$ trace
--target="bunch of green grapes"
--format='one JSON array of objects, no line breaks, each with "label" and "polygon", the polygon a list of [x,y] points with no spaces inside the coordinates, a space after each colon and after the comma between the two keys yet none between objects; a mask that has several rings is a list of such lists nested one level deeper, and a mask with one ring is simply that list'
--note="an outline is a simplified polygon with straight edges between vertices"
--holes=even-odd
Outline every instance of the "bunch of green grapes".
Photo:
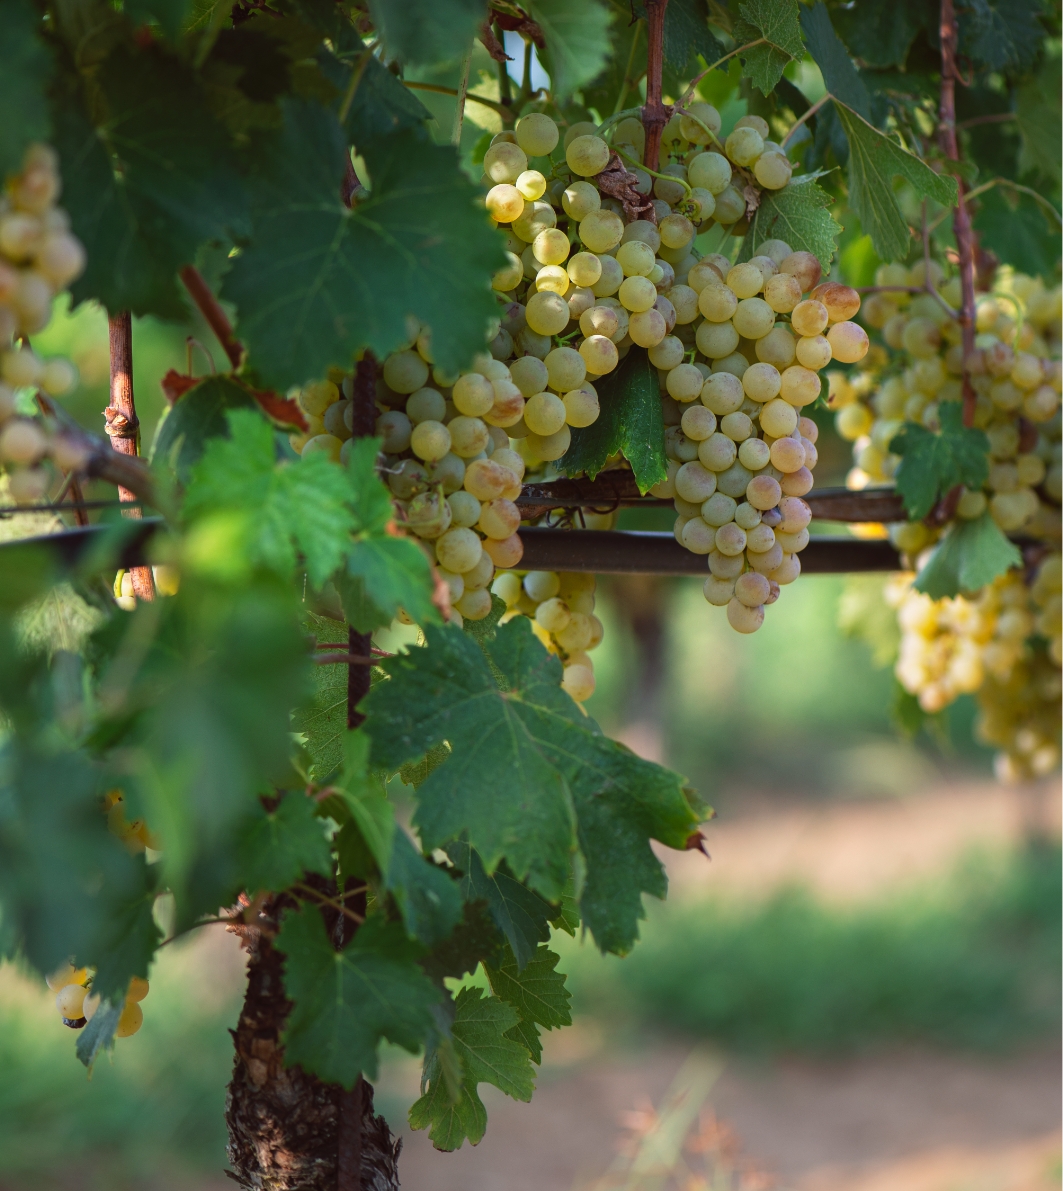
[{"label": "bunch of green grapes", "polygon": [[[1060,458],[1060,319],[1063,297],[1059,286],[1047,291],[1041,282],[1004,269],[995,292],[977,296],[975,355],[967,363],[977,398],[973,425],[985,431],[990,443],[990,471],[983,491],[964,491],[955,512],[960,519],[974,519],[987,510],[1003,531],[1059,541],[1059,505],[1063,480]],[[831,375],[831,401],[840,435],[854,442],[854,468],[849,477],[850,488],[892,482],[900,459],[888,447],[906,421],[937,429],[941,402],[962,400],[963,349],[961,327],[931,294],[875,293],[864,304],[863,319],[881,334],[884,345],[873,352],[880,374]],[[938,532],[919,522],[891,526],[890,535],[901,550],[913,557],[933,542]],[[926,271],[922,262],[908,269],[901,265],[882,265],[875,280],[882,285],[923,285]],[[955,308],[961,297],[958,278],[946,281],[942,269],[931,261],[931,277],[944,299]]]},{"label": "bunch of green grapes", "polygon": [[576,702],[583,702],[593,694],[595,687],[593,664],[589,653],[600,645],[603,637],[603,623],[594,615],[596,577],[587,573],[538,571],[523,572],[507,571],[495,578],[491,591],[505,602],[508,610],[504,620],[520,614],[529,617],[533,631],[547,649],[561,658],[564,667],[562,686]]},{"label": "bunch of green grapes", "polygon": [[81,273],[86,262],[83,247],[69,229],[69,218],[56,204],[61,186],[56,153],[48,146],[36,144],[27,149],[22,170],[8,178],[0,197],[0,464],[6,468],[9,497],[19,504],[33,504],[46,494],[51,478],[46,462],[50,456],[61,470],[69,470],[82,460],[70,456],[71,447],[53,439],[40,420],[19,414],[19,391],[42,390],[51,395],[62,395],[76,383],[76,372],[68,360],[59,357],[43,361],[26,345],[16,346],[15,338],[35,335],[50,322],[53,298]]},{"label": "bunch of green grapes", "polygon": [[[46,978],[47,987],[56,994],[55,1004],[64,1025],[73,1029],[82,1029],[99,1009],[100,996],[91,992],[94,971],[89,968],[75,968],[70,962]],[[115,1037],[126,1038],[138,1032],[143,1022],[143,1013],[140,1003],[149,993],[149,982],[145,979],[133,976],[130,981],[115,1031]]]}]

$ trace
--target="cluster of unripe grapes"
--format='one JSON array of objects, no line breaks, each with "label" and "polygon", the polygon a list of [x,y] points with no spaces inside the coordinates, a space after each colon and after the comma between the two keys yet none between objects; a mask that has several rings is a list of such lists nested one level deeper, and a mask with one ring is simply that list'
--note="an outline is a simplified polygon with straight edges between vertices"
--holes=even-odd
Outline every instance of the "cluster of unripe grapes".
[{"label": "cluster of unripe grapes", "polygon": [[[93,968],[75,968],[70,962],[46,978],[47,987],[56,994],[55,1004],[64,1025],[72,1029],[81,1029],[93,1018],[100,1005],[100,995],[92,993]],[[150,991],[147,979],[134,976],[130,981],[115,1031],[115,1037],[126,1038],[138,1032],[143,1023],[143,1012],[140,1004]]]},{"label": "cluster of unripe grapes", "polygon": [[[985,431],[990,443],[990,471],[984,490],[962,492],[955,514],[961,519],[976,519],[987,510],[1003,531],[1054,541],[1059,538],[1059,504],[1063,490],[1060,438],[1060,393],[1063,388],[1059,334],[1062,299],[1059,286],[1047,291],[1037,279],[1005,273],[998,292],[980,295],[977,300],[975,353],[967,363],[976,397],[974,426]],[[941,402],[962,400],[963,347],[961,327],[932,295],[887,292],[873,294],[864,305],[863,320],[880,332],[885,346],[874,349],[875,371],[852,376],[831,375],[831,401],[840,435],[854,442],[854,466],[848,485],[858,488],[892,482],[900,460],[888,447],[907,421],[937,430]],[[918,521],[891,526],[890,534],[896,545],[912,558],[935,540],[936,531]],[[926,269],[921,262],[910,270],[901,265],[882,265],[875,281],[883,285],[922,285]],[[945,281],[941,268],[931,261],[931,279],[949,304],[959,304],[959,279]]]},{"label": "cluster of unripe grapes", "polygon": [[1016,569],[1001,576],[972,598],[960,596],[935,600],[913,589],[911,575],[896,578],[886,588],[886,598],[897,610],[901,639],[894,673],[905,690],[916,696],[924,712],[938,713],[962,694],[976,694],[980,712],[976,730],[981,740],[1000,749],[996,764],[1000,778],[1011,781],[1050,773],[1060,763],[1060,718],[1063,600],[1063,555],[1052,551],[1043,557],[1032,577]]},{"label": "cluster of unripe grapes", "polygon": [[56,153],[48,146],[36,144],[27,149],[22,170],[9,178],[0,196],[0,464],[6,469],[9,495],[17,504],[32,504],[46,495],[51,479],[46,463],[50,456],[61,470],[72,470],[83,461],[71,443],[53,439],[38,420],[18,413],[18,390],[39,389],[55,397],[69,391],[77,381],[74,368],[65,358],[40,359],[25,342],[49,323],[53,298],[81,273],[86,262],[83,247],[69,229],[69,218],[56,204],[61,186]]},{"label": "cluster of unripe grapes", "polygon": [[596,580],[593,574],[570,572],[532,571],[521,573],[507,570],[495,579],[490,590],[508,606],[505,620],[517,615],[528,616],[534,633],[548,650],[560,657],[563,664],[562,688],[576,701],[582,703],[593,694],[595,687],[593,663],[589,655],[603,640],[602,622],[594,615]]}]

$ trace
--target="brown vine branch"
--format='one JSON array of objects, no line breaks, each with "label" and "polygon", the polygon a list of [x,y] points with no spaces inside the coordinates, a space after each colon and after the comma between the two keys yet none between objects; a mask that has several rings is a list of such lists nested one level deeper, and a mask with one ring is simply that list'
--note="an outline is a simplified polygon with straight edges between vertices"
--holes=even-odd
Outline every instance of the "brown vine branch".
[{"label": "brown vine branch", "polygon": [[228,317],[197,268],[188,264],[178,272],[181,280],[193,301],[223,348],[234,370],[239,369],[243,354],[243,346],[236,337]]},{"label": "brown vine branch", "polygon": [[[132,336],[131,314],[127,311],[109,317],[110,389],[110,403],[104,412],[106,433],[110,436],[113,452],[128,457],[136,457],[139,453],[139,421],[136,413],[133,387]],[[155,587],[151,568],[146,565],[130,569],[133,590],[137,600],[150,601],[155,600]],[[129,519],[142,519],[142,512],[136,500],[137,493],[123,485],[118,486],[119,500],[136,505],[123,513]]]},{"label": "brown vine branch", "polygon": [[643,157],[645,163],[652,171],[658,168],[661,135],[671,113],[662,100],[663,46],[664,21],[668,0],[646,0],[647,28],[647,51],[646,100],[642,114],[642,120],[646,133],[645,149]]},{"label": "brown vine branch", "polygon": [[[960,320],[963,339],[963,421],[966,426],[973,426],[976,404],[976,394],[970,379],[969,364],[975,348],[975,260],[973,232],[965,198],[963,178],[956,176],[957,201],[954,213],[953,226],[959,260],[962,297]],[[946,156],[953,161],[959,160],[955,112],[955,84],[960,75],[957,63],[958,27],[953,0],[941,0],[939,37],[941,46],[941,86],[939,132],[940,144]]]}]

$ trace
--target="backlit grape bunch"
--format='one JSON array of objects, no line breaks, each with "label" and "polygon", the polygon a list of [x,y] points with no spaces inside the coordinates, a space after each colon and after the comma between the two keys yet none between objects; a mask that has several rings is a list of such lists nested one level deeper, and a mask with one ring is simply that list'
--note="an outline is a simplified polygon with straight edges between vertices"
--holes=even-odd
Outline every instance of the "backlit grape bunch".
[{"label": "backlit grape bunch", "polygon": [[[72,1029],[81,1029],[93,1018],[101,1003],[100,995],[92,993],[94,970],[89,968],[75,968],[70,962],[46,978],[47,987],[56,994],[55,1004],[64,1025]],[[143,1012],[140,1004],[150,991],[147,979],[134,976],[131,980],[121,1009],[114,1035],[118,1038],[128,1037],[138,1032],[143,1023]]]},{"label": "backlit grape bunch", "polygon": [[[985,431],[990,443],[990,470],[984,490],[963,492],[955,512],[960,519],[975,519],[987,510],[1003,531],[1059,541],[1059,506],[1063,481],[1060,458],[1060,409],[1061,375],[1059,329],[1063,296],[1059,287],[1047,291],[1039,281],[1002,270],[997,291],[977,297],[976,350],[968,365],[977,398],[974,425]],[[963,351],[960,326],[931,294],[909,295],[890,292],[871,295],[862,312],[867,325],[879,330],[890,353],[877,386],[867,374],[854,379],[832,375],[830,404],[837,409],[836,423],[840,434],[854,443],[855,467],[848,480],[851,488],[891,482],[900,460],[888,448],[907,420],[936,430],[941,402],[962,400]],[[920,522],[891,526],[891,536],[899,548],[913,557],[933,541],[935,532]],[[883,285],[922,285],[925,274],[922,262],[910,269],[895,264],[881,267],[876,280]],[[960,295],[958,278],[945,282],[941,268],[931,261],[931,277],[948,303],[958,306]]]},{"label": "backlit grape bunch", "polygon": [[69,470],[81,461],[70,456],[71,445],[53,441],[39,420],[18,414],[17,391],[39,389],[53,396],[69,391],[77,379],[73,366],[64,358],[41,360],[27,345],[15,346],[16,337],[29,337],[44,329],[50,320],[53,298],[83,271],[86,258],[81,244],[70,231],[67,214],[55,204],[61,187],[56,153],[46,145],[36,144],[28,148],[21,172],[8,178],[0,197],[0,462],[5,468],[11,498],[22,505],[42,499],[51,480],[45,463],[50,455],[62,470]]},{"label": "backlit grape bunch", "polygon": [[596,579],[592,574],[567,572],[531,571],[521,574],[509,570],[495,578],[491,591],[504,601],[508,609],[507,616],[524,615],[530,619],[533,631],[547,649],[561,658],[564,667],[562,686],[575,701],[583,702],[593,694],[595,687],[593,662],[589,655],[603,640],[603,623],[594,615]]}]

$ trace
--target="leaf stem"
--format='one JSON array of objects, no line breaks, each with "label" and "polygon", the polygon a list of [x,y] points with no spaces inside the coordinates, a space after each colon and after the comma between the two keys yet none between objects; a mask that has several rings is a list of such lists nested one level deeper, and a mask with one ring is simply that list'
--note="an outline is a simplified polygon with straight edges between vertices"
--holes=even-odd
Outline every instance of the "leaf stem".
[{"label": "leaf stem", "polygon": [[[490,108],[507,119],[512,118],[512,110],[508,105],[468,92],[465,99]],[[421,90],[444,95],[455,96],[459,94],[458,89],[439,85],[407,80],[403,79],[403,85],[410,89]]]},{"label": "leaf stem", "polygon": [[457,91],[457,103],[450,142],[456,147],[460,146],[462,128],[465,106],[468,90],[472,52],[471,44],[462,61],[459,87]]},{"label": "leaf stem", "polygon": [[291,888],[307,896],[315,898],[320,904],[327,905],[351,919],[359,925],[364,923],[364,917],[351,910],[339,901],[301,882],[296,882]]},{"label": "leaf stem", "polygon": [[373,46],[368,46],[359,56],[352,70],[348,85],[338,112],[338,118],[341,124],[345,124],[357,90],[372,55]]},{"label": "leaf stem", "polygon": [[635,24],[632,42],[622,82],[614,108],[613,114],[614,118],[620,113],[629,90],[637,84],[637,79],[632,78],[632,74],[637,48],[641,34],[643,23],[640,19]]},{"label": "leaf stem", "polygon": [[244,350],[243,346],[237,338],[228,317],[198,269],[191,264],[180,269],[179,276],[194,303],[215,335],[230,361],[233,369],[237,370],[240,366]]},{"label": "leaf stem", "polygon": [[643,164],[619,147],[614,146],[614,151],[628,162],[654,177],[678,183],[683,186],[689,196],[692,189],[684,179],[675,176],[662,173]]},{"label": "leaf stem", "polygon": [[756,46],[767,42],[767,38],[760,38],[733,50],[714,62],[699,74],[691,81],[686,90],[677,102],[678,105],[685,105],[694,94],[698,83],[713,70],[717,68],[730,58]]},{"label": "leaf stem", "polygon": [[828,91],[821,99],[807,109],[795,122],[790,129],[781,143],[780,147],[784,150],[796,131],[821,109],[828,102],[834,98]]}]

